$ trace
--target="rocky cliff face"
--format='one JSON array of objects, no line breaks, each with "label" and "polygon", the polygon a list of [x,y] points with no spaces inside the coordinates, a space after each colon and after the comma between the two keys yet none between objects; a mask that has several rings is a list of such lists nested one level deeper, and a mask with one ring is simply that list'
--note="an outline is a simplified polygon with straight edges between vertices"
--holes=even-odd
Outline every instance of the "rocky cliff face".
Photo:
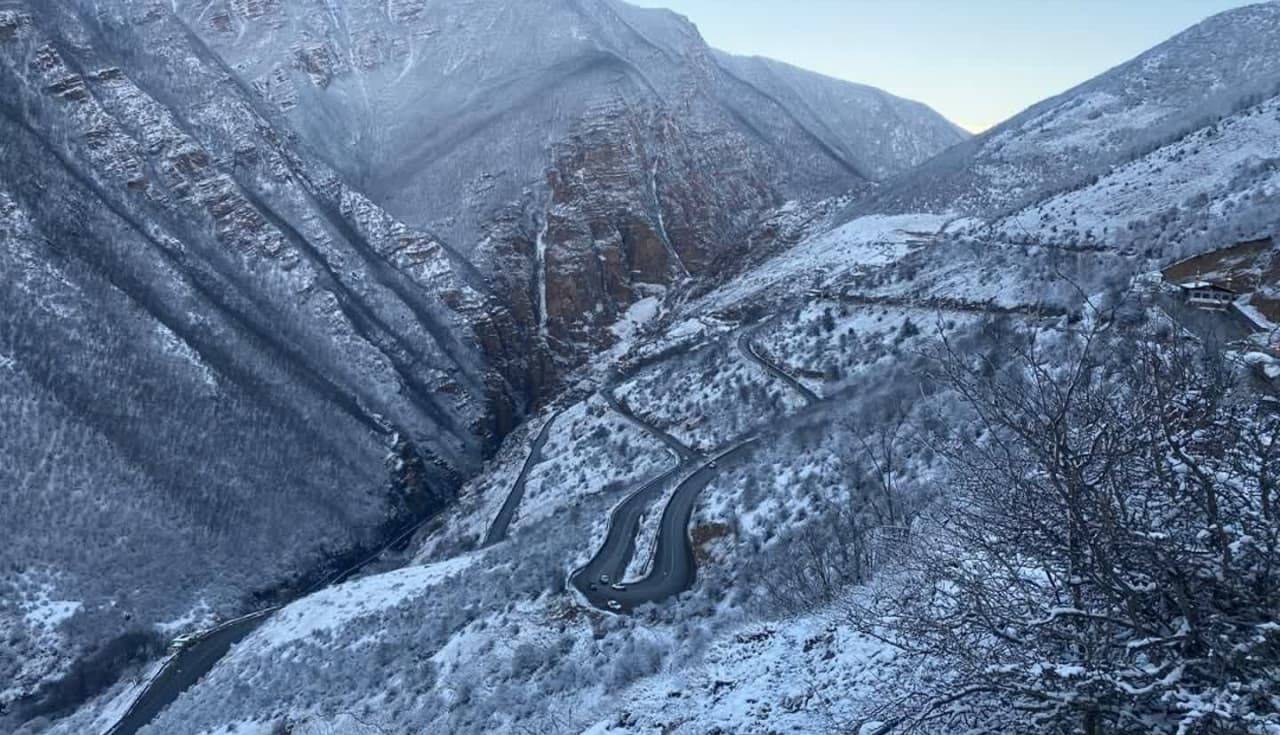
[{"label": "rocky cliff face", "polygon": [[[199,0],[10,0],[0,8],[0,406],[0,517],[6,542],[0,561],[1,631],[22,642],[0,704],[33,691],[99,642],[166,622],[240,609],[248,595],[372,537],[398,509],[396,464],[412,461],[415,480],[440,498],[477,470],[498,439],[554,389],[556,378],[613,339],[609,328],[633,302],[718,278],[767,214],[789,200],[824,197],[912,164],[961,137],[936,116],[924,113],[890,124],[897,146],[856,146],[862,120],[882,132],[881,106],[858,118],[863,89],[816,77],[778,88],[729,71],[686,20],[605,0]],[[71,625],[47,629],[30,622],[30,609],[48,599],[77,602]]]},{"label": "rocky cliff face", "polygon": [[[385,457],[398,446],[422,462],[424,484],[446,495],[472,472],[523,401],[487,368],[477,333],[503,332],[502,312],[431,236],[396,220],[303,150],[166,8],[153,3],[42,3],[8,3],[0,15],[0,320],[0,522],[3,526],[0,627],[20,650],[6,651],[0,705],[59,675],[71,659],[130,630],[187,616],[199,603],[207,611],[233,612],[249,592],[290,577],[332,552],[366,542],[397,508]],[[32,599],[76,601],[72,623],[48,629],[30,622]]]},{"label": "rocky cliff face", "polygon": [[669,288],[686,278],[715,275],[711,264],[750,235],[754,222],[786,200],[822,198],[911,167],[966,136],[927,108],[872,90],[764,61],[738,59],[713,52],[687,20],[668,12],[639,9],[614,0],[536,0],[532,2],[400,0],[394,2],[295,0],[254,2],[177,2],[177,13],[261,99],[286,117],[303,142],[396,217],[436,233],[485,274],[522,326],[521,338],[539,357],[509,379],[545,386],[544,365],[572,365],[611,339],[608,328],[637,296]]}]

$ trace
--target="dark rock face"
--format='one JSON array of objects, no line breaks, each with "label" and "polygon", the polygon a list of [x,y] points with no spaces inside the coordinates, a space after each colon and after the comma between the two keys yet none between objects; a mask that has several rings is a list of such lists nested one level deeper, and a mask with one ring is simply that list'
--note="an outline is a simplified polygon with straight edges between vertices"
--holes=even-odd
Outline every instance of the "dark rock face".
[{"label": "dark rock face", "polygon": [[[401,220],[437,233],[490,279],[516,324],[536,331],[518,339],[549,346],[556,365],[571,366],[611,340],[608,328],[642,290],[714,274],[708,266],[749,236],[754,223],[783,201],[821,199],[913,166],[966,136],[923,105],[771,62],[714,53],[687,20],[667,12],[636,8],[613,0],[467,0],[349,0],[336,6],[316,0],[283,0],[249,8],[219,0],[178,4],[178,14],[266,104],[285,116],[302,141],[375,201]],[[506,379],[547,384],[542,369],[506,370]]]},{"label": "dark rock face", "polygon": [[[479,332],[502,313],[431,235],[399,223],[303,150],[164,8],[169,4],[118,3],[102,14],[66,2],[10,5],[0,17],[0,251],[0,451],[1,585],[0,630],[16,633],[22,650],[6,651],[6,699],[33,690],[101,641],[185,615],[200,603],[228,614],[249,591],[292,576],[333,552],[366,542],[399,508],[384,460],[397,434],[410,439],[424,461],[415,481],[445,495],[476,470],[486,450],[519,413],[521,400],[486,368]],[[32,628],[22,612],[42,598],[77,602],[77,615],[56,629]]]},{"label": "dark rock face", "polygon": [[548,175],[551,197],[544,224],[546,311],[547,331],[557,352],[586,354],[609,345],[609,329],[636,300],[693,278],[714,278],[713,263],[726,244],[746,236],[754,224],[754,216],[780,203],[768,180],[768,171],[745,160],[742,169],[729,174],[715,163],[729,160],[742,143],[733,136],[685,135],[669,116],[657,116],[645,127],[638,126],[628,110],[617,109],[595,118],[590,126],[556,148],[556,164]]}]

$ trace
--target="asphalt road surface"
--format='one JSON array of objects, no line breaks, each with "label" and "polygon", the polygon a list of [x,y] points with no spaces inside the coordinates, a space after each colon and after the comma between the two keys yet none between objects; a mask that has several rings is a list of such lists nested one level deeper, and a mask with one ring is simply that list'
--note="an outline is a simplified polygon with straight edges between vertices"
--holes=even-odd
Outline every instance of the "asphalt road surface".
[{"label": "asphalt road surface", "polygon": [[[590,604],[600,609],[624,612],[643,604],[661,601],[690,589],[696,580],[696,564],[689,526],[698,497],[723,468],[731,466],[744,458],[757,439],[751,438],[734,445],[713,459],[706,459],[669,434],[645,422],[618,400],[609,388],[602,392],[613,409],[648,432],[660,438],[679,457],[679,464],[641,487],[614,509],[604,543],[587,565],[573,573],[570,581]],[[611,585],[621,580],[634,555],[640,520],[645,510],[676,477],[686,473],[663,512],[652,560],[647,576],[616,591]],[[752,341],[756,329],[744,329],[738,338],[738,347],[745,357],[801,394],[810,406],[818,405],[823,399],[788,373],[762,356]]]},{"label": "asphalt road surface", "polygon": [[503,505],[489,529],[483,543],[483,547],[490,547],[505,540],[509,528],[524,495],[528,477],[533,467],[541,462],[542,450],[547,441],[550,431],[558,417],[558,414],[547,421],[536,438],[517,478]]},{"label": "asphalt road surface", "polygon": [[612,409],[631,422],[660,440],[677,455],[681,462],[688,462],[696,459],[701,455],[672,435],[646,422],[634,414],[629,407],[617,399],[613,392],[613,386],[609,386],[600,392]]},{"label": "asphalt road surface", "polygon": [[[686,465],[678,464],[640,487],[615,508],[610,518],[605,542],[589,563],[572,575],[572,583],[597,607],[606,608],[609,584],[621,580],[635,552],[635,542],[639,531],[640,521],[645,511],[657,498],[661,497],[666,486],[678,476]],[[601,582],[602,576],[608,577],[609,583]],[[594,585],[598,590],[590,589]]]},{"label": "asphalt road surface", "polygon": [[171,660],[152,681],[119,722],[107,731],[106,735],[132,735],[148,724],[183,692],[196,683],[221,660],[233,645],[246,637],[270,617],[271,610],[234,621],[214,630],[188,645]]},{"label": "asphalt road surface", "polygon": [[801,394],[809,405],[814,405],[822,401],[819,396],[781,368],[763,357],[757,350],[753,340],[755,329],[744,329],[738,337],[738,345],[741,352],[751,361],[772,375],[786,383],[796,391]]},{"label": "asphalt road surface", "polygon": [[[615,509],[604,544],[591,561],[572,575],[571,582],[592,605],[603,610],[610,610],[609,601],[617,601],[620,611],[630,610],[642,604],[661,601],[690,589],[696,578],[696,564],[688,527],[699,494],[724,469],[745,457],[755,440],[747,439],[714,458],[697,463],[684,463],[645,485]],[[647,576],[618,590],[601,581],[601,575],[607,575],[611,582],[619,581],[634,553],[635,540],[643,510],[672,478],[689,469],[691,464],[698,468],[680,481],[662,516],[653,561]]]},{"label": "asphalt road surface", "polygon": [[[222,659],[234,644],[242,640],[269,619],[282,606],[276,606],[243,617],[201,634],[173,657],[146,687],[122,718],[104,735],[131,735],[147,725],[187,689],[196,683]],[[426,518],[403,532],[358,563],[316,584],[294,599],[304,597],[326,588],[341,584],[366,568],[389,550],[421,529],[432,518]]]}]

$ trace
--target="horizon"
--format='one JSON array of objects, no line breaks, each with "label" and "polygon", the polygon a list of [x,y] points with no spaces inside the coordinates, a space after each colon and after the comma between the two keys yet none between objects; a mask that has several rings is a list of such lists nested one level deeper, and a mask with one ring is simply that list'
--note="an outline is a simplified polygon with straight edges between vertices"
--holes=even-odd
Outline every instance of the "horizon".
[{"label": "horizon", "polygon": [[639,6],[668,9],[688,17],[711,46],[733,54],[766,57],[842,80],[876,87],[892,94],[926,104],[968,132],[979,135],[1042,100],[1053,97],[1131,59],[1219,12],[1255,4],[1257,0],[1131,0],[1122,4],[1101,0],[1049,3],[1009,3],[1003,0],[971,0],[963,5],[927,0],[903,0],[890,4],[860,0],[798,0],[788,4],[785,23],[780,23],[776,0],[628,0]]}]

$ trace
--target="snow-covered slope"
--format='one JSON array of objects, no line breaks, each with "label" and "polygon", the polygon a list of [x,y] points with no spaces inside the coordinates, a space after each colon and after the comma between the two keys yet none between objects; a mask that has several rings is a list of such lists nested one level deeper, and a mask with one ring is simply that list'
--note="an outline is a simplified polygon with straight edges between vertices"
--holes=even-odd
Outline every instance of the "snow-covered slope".
[{"label": "snow-covered slope", "polygon": [[[960,137],[929,113],[882,122],[880,107],[859,116],[837,92],[814,93],[804,116],[763,102],[769,94],[729,78],[691,24],[677,16],[604,0],[172,0],[9,0],[0,4],[0,316],[0,592],[0,710],[53,714],[111,681],[132,656],[149,655],[159,632],[238,612],[402,521],[441,507],[536,402],[556,389],[556,376],[616,337],[611,329],[637,300],[654,304],[687,276],[714,278],[724,252],[783,200],[841,193],[869,171],[901,170]],[[534,503],[551,480],[538,474],[530,486]]]},{"label": "snow-covered slope", "polygon": [[[840,81],[767,58],[736,56],[716,51],[715,60],[730,78],[723,98],[737,113],[750,118],[759,107],[760,97],[765,97],[770,105],[785,110],[819,140],[857,168],[867,178],[880,180],[914,167],[954,144],[968,138],[969,134],[943,118],[923,104],[899,98],[879,89]],[[734,93],[735,87],[755,94]]]},{"label": "snow-covered slope", "polygon": [[[1203,211],[1225,228],[1275,221],[1276,167],[1276,3],[1228,13],[910,173],[901,172],[963,136],[917,104],[775,63],[714,53],[682,17],[605,0],[173,0],[30,0],[0,9],[0,268],[12,286],[0,293],[0,402],[0,508],[8,543],[0,562],[0,626],[13,656],[0,657],[1,705],[57,677],[89,650],[151,656],[162,638],[238,610],[323,557],[369,539],[396,514],[434,509],[457,487],[462,496],[409,543],[416,565],[351,581],[289,603],[154,719],[152,733],[627,731],[851,731],[877,708],[868,693],[896,672],[894,659],[843,625],[836,602],[866,573],[849,527],[902,530],[903,508],[947,492],[939,456],[901,427],[950,424],[956,400],[924,383],[923,352],[944,333],[961,353],[982,351],[1015,321],[1070,335],[1080,294],[1125,280],[1142,264],[1121,247]],[[677,471],[636,521],[628,582],[663,542],[663,507],[691,477],[715,471],[675,537],[690,540],[697,571],[691,588],[618,616],[587,606],[570,578],[608,539],[615,512],[674,466]],[[73,734],[101,728],[139,692],[120,681],[75,715],[27,728]],[[897,174],[872,213],[823,232],[835,204],[810,201]],[[684,458],[663,437],[710,454],[750,434],[760,437],[737,463]],[[571,387],[485,462],[488,443],[559,386]],[[503,541],[480,545],[525,468],[523,496]],[[21,714],[55,714],[88,687]],[[121,661],[88,672],[108,687]],[[629,406],[626,414],[598,392],[607,386]]]},{"label": "snow-covered slope", "polygon": [[306,146],[398,219],[430,231],[486,274],[521,324],[521,350],[552,355],[549,366],[572,365],[612,340],[609,329],[635,302],[690,277],[715,278],[727,257],[762,217],[787,200],[827,198],[916,164],[967,137],[932,111],[879,92],[772,64],[732,59],[713,52],[688,20],[666,11],[638,8],[616,0],[377,0],[273,0],[266,2],[182,0],[174,5],[183,20],[265,104],[284,116]]},{"label": "snow-covered slope", "polygon": [[[159,625],[242,611],[251,597],[307,573],[326,557],[365,543],[398,518],[442,503],[478,468],[499,416],[516,401],[487,370],[477,335],[499,314],[431,237],[394,220],[320,162],[304,156],[173,16],[148,3],[6,2],[0,10],[0,350],[0,636],[0,710],[74,669],[37,710],[55,712],[109,681],[130,658],[153,647]],[[59,601],[70,614],[56,625],[30,612],[44,600]],[[394,454],[416,470],[411,477],[386,462]]]},{"label": "snow-covered slope", "polygon": [[1218,14],[1132,60],[1061,95],[1041,102],[1001,125],[949,151],[890,185],[875,201],[862,204],[862,211],[890,208],[912,211],[949,210],[972,214],[993,214],[1024,206],[1047,194],[1079,186],[1108,170],[1280,91],[1280,56],[1274,52],[1280,41],[1280,3],[1271,1]]},{"label": "snow-covered slope", "polygon": [[[842,190],[858,179],[901,171],[965,137],[931,110],[853,85],[786,70],[785,81],[754,73],[754,68],[711,52],[689,21],[665,11],[636,8],[615,0],[530,0],[514,3],[491,0],[352,0],[340,3],[312,0],[257,2],[186,0],[176,3],[179,14],[241,77],[286,113],[303,140],[393,213],[412,224],[431,226],[464,251],[473,248],[492,210],[520,198],[525,189],[543,181],[554,160],[550,147],[612,112],[625,114],[629,124],[642,129],[646,162],[675,158],[671,145],[701,134],[731,134],[740,142],[736,164],[769,171],[769,185],[786,198]],[[676,167],[675,160],[661,160],[663,169]]]},{"label": "snow-covered slope", "polygon": [[1276,222],[1276,206],[1280,191],[1280,97],[1275,97],[1223,119],[1107,173],[1083,187],[1059,194],[993,223],[993,229],[1003,239],[1074,245],[1097,245],[1140,250],[1154,257],[1174,257],[1267,235]]}]

